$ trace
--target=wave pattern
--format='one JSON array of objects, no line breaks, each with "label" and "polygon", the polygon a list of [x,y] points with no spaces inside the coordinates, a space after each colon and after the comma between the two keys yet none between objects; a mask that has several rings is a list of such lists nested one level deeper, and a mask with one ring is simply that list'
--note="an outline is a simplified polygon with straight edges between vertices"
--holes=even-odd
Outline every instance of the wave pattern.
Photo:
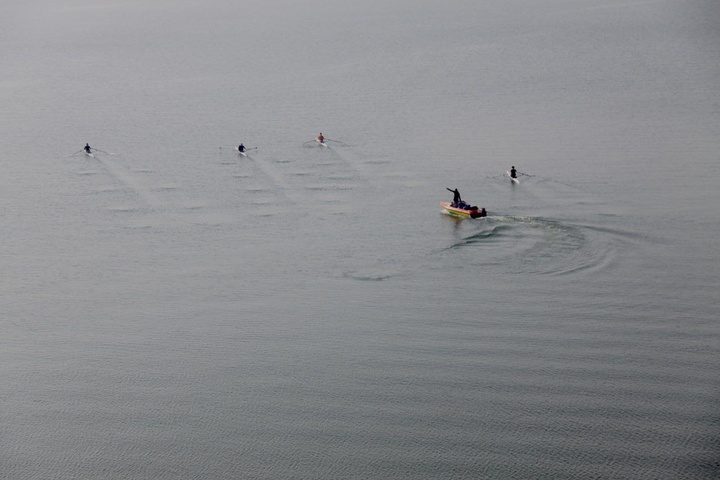
[{"label": "wave pattern", "polygon": [[509,273],[548,275],[568,275],[583,272],[592,272],[604,268],[615,259],[617,239],[621,237],[620,233],[538,217],[502,216],[500,217],[488,217],[484,222],[474,222],[478,230],[460,238],[449,250],[471,250],[477,263],[496,266]]}]

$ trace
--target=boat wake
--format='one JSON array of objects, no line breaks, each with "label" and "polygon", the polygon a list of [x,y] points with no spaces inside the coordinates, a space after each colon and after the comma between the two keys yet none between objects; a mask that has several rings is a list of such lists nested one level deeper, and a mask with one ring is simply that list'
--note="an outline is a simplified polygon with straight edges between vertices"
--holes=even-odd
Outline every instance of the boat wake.
[{"label": "boat wake", "polygon": [[107,172],[119,182],[124,185],[139,198],[140,198],[145,205],[152,208],[156,208],[160,206],[160,202],[150,189],[136,179],[132,172],[127,168],[115,162],[103,158],[99,158],[99,162],[104,166]]},{"label": "boat wake", "polygon": [[477,230],[461,238],[445,250],[454,253],[463,252],[463,264],[473,264],[487,266],[509,273],[547,275],[568,275],[582,273],[591,273],[605,268],[617,258],[618,240],[624,237],[622,233],[579,224],[574,224],[536,217],[505,216],[507,217],[488,217],[483,223],[476,226]]},{"label": "boat wake", "polygon": [[397,276],[397,273],[391,272],[386,272],[382,273],[378,272],[366,272],[354,271],[352,272],[346,272],[341,275],[345,278],[361,281],[383,281]]}]

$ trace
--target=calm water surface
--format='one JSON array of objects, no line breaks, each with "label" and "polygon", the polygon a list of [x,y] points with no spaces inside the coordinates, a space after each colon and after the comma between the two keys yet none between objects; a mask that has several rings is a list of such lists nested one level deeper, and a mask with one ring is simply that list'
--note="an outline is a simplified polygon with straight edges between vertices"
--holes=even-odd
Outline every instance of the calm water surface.
[{"label": "calm water surface", "polygon": [[[0,86],[2,270],[0,330],[1,478],[631,478],[642,479],[715,478],[719,472],[718,239],[720,214],[720,4],[710,0],[605,1],[302,2],[32,0],[5,2],[0,20]],[[451,198],[445,187],[458,188],[467,201],[488,208],[488,219],[459,221],[442,213],[438,203]],[[513,165],[526,174],[516,186],[502,175]],[[258,149],[241,158],[230,147],[241,142]],[[94,156],[74,155],[87,141],[97,149]],[[333,141],[324,149],[311,141],[320,132]]]}]

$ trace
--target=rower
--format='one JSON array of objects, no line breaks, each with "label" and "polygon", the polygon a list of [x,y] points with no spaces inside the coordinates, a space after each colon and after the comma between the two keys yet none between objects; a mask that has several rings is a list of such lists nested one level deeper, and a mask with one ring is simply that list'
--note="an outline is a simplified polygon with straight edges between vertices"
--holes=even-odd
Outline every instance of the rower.
[{"label": "rower", "polygon": [[91,153],[91,148],[87,142],[86,145],[84,148],[85,152],[89,154]]},{"label": "rower", "polygon": [[245,147],[242,142],[238,147],[238,151],[241,153],[245,152]]},{"label": "rower", "polygon": [[514,166],[512,166],[510,172],[510,177],[513,178],[517,178],[517,172]]},{"label": "rower", "polygon": [[324,137],[322,133],[319,133],[318,138],[317,136],[317,141],[320,143],[324,143]]},{"label": "rower", "polygon": [[459,207],[462,201],[461,198],[460,194],[457,188],[453,190],[446,187],[446,189],[454,194],[453,203],[453,207]]}]

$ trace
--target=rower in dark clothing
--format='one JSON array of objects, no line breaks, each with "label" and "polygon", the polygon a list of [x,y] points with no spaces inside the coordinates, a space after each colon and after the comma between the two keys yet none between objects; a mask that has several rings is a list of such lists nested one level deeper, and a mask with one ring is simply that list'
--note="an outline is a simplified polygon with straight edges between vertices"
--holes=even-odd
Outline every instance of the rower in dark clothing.
[{"label": "rower in dark clothing", "polygon": [[87,142],[86,145],[84,148],[85,152],[89,154],[91,153],[91,148]]},{"label": "rower in dark clothing", "polygon": [[245,152],[245,148],[244,144],[241,143],[238,147],[238,151],[241,153]]},{"label": "rower in dark clothing", "polygon": [[510,171],[510,177],[513,178],[517,178],[517,172],[514,166],[513,165]]},{"label": "rower in dark clothing", "polygon": [[454,194],[453,203],[453,207],[459,207],[462,201],[461,198],[460,194],[457,188],[453,190],[446,187],[446,189]]}]

